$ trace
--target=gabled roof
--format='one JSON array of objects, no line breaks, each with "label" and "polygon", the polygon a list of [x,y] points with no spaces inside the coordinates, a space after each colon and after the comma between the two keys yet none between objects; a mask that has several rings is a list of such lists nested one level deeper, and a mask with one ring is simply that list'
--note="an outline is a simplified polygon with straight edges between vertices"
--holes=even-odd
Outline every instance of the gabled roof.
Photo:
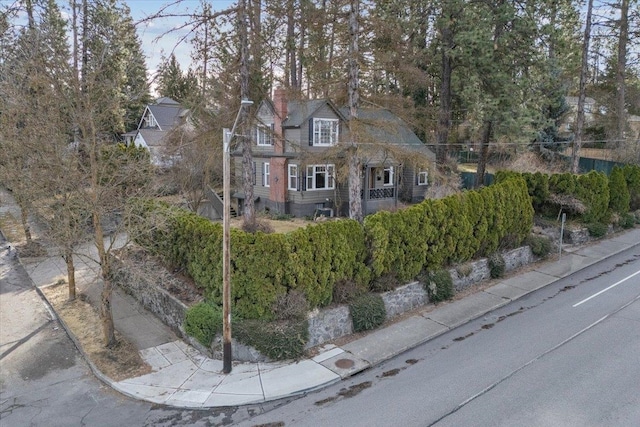
[{"label": "gabled roof", "polygon": [[173,127],[179,123],[180,115],[183,109],[180,105],[155,104],[157,105],[148,105],[147,108],[151,114],[152,114],[161,130],[169,130]]},{"label": "gabled roof", "polygon": [[138,132],[143,138],[148,147],[158,147],[163,145],[163,140],[162,142],[163,137],[167,134],[167,132],[155,129],[140,129]]},{"label": "gabled roof", "polygon": [[[388,110],[380,108],[373,109],[369,108],[362,108],[358,110],[358,119],[363,125],[364,134],[359,138],[364,142],[368,142],[364,139],[369,139],[373,142],[379,142],[399,145],[418,146],[425,146],[422,142],[403,120]],[[349,108],[342,108],[341,111],[347,118],[349,115]]]},{"label": "gabled roof", "polygon": [[288,102],[288,116],[283,122],[283,127],[299,127],[307,120],[318,110],[327,104],[332,110],[334,110],[339,119],[346,120],[343,114],[335,106],[330,100],[302,100],[300,101],[294,100]]},{"label": "gabled roof", "polygon": [[180,105],[178,102],[168,97],[161,97],[156,100],[156,104],[159,105]]}]

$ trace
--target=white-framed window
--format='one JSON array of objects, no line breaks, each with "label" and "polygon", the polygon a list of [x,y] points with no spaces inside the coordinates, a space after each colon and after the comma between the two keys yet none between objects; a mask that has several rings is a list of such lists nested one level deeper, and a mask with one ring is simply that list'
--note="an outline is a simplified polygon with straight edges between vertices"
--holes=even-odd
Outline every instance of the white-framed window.
[{"label": "white-framed window", "polygon": [[146,127],[152,128],[154,127],[158,127],[157,120],[156,122],[155,118],[151,112],[149,112],[145,119],[146,125]]},{"label": "white-framed window", "polygon": [[339,119],[331,119],[313,118],[313,146],[334,146],[338,141],[338,137]]},{"label": "white-framed window", "polygon": [[384,167],[383,178],[383,185],[388,186],[394,185],[394,166]]},{"label": "white-framed window", "polygon": [[273,135],[270,127],[262,124],[258,124],[256,128],[256,142],[258,146],[273,146]]},{"label": "white-framed window", "polygon": [[291,190],[297,190],[298,188],[298,165],[293,164],[289,164],[288,167],[288,189]]},{"label": "white-framed window", "polygon": [[265,162],[264,164],[263,162],[263,186],[265,187],[269,187],[270,185],[270,164],[269,162]]},{"label": "white-framed window", "polygon": [[428,185],[428,172],[426,171],[419,171],[417,175],[417,185],[421,186]]},{"label": "white-framed window", "polygon": [[335,168],[333,164],[328,164],[326,165],[313,165],[307,166],[307,175],[306,179],[307,183],[307,190],[335,189],[334,170]]}]

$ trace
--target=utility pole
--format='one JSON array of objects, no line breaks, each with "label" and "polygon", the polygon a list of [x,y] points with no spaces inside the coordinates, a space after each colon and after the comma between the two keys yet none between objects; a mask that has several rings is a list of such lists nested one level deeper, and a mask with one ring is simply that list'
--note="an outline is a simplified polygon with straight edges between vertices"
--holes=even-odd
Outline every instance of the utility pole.
[{"label": "utility pole", "polygon": [[225,127],[223,130],[223,302],[223,373],[227,374],[231,372],[232,368],[231,331],[231,309],[230,258],[230,149],[230,145],[235,134],[242,110],[246,106],[252,105],[253,101],[242,99],[237,115],[231,131]]}]

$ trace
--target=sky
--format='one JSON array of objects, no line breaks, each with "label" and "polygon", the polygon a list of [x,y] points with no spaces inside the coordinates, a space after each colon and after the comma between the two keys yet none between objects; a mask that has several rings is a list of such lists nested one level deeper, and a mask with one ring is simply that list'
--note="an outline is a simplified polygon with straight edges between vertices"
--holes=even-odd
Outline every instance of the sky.
[{"label": "sky", "polygon": [[[163,55],[168,56],[173,52],[178,60],[183,70],[187,70],[191,62],[190,54],[191,46],[188,39],[180,40],[189,34],[189,27],[176,31],[170,31],[182,26],[187,21],[187,17],[174,17],[142,22],[144,19],[157,13],[166,6],[165,14],[187,14],[192,13],[198,9],[202,1],[211,4],[213,11],[223,10],[234,4],[234,0],[122,0],[120,1],[130,7],[132,19],[137,23],[136,27],[146,58],[146,63],[150,78],[154,76]],[[56,0],[66,18],[70,15],[69,0]],[[0,0],[0,8],[10,7],[20,2],[19,0]],[[17,25],[26,25],[26,15],[23,13],[18,16]]]},{"label": "sky", "polygon": [[[162,54],[169,56],[173,51],[183,70],[188,69],[191,62],[190,55],[191,46],[187,39],[181,42],[181,38],[188,36],[189,28],[182,29],[177,31],[168,32],[173,29],[178,28],[186,23],[187,17],[174,17],[162,19],[156,19],[150,22],[139,23],[136,27],[141,40],[143,49],[147,57],[146,61],[150,74],[154,74],[160,62]],[[174,0],[126,0],[122,2],[129,6],[134,22],[138,22],[156,13],[166,6],[172,5],[165,10],[166,14],[190,14],[199,8],[201,0],[182,0],[178,3]],[[231,6],[235,2],[231,0],[206,0],[212,7],[213,11],[222,10]]]}]

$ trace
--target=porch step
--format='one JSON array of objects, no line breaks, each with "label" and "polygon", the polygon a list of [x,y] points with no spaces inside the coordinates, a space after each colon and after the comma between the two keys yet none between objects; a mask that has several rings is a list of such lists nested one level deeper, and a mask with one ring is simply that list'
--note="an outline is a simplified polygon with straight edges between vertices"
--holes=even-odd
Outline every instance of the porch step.
[{"label": "porch step", "polygon": [[[233,206],[230,206],[230,218],[236,218],[238,217],[238,213],[237,212]],[[224,202],[224,198],[223,195],[224,195],[223,191],[218,191],[216,193],[220,199],[221,200]]]}]

